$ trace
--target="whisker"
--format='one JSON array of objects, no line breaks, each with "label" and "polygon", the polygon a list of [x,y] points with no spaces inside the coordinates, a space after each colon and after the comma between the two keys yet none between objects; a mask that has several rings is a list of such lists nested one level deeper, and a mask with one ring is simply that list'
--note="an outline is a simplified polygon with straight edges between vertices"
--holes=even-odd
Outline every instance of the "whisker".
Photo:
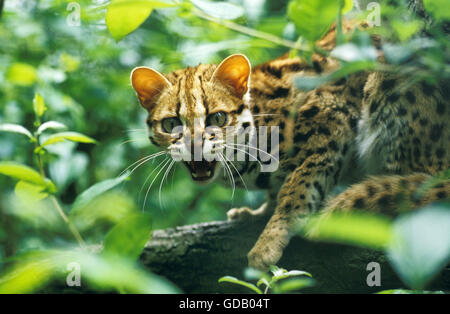
[{"label": "whisker", "polygon": [[234,199],[235,187],[235,183],[234,176],[233,178],[232,172],[225,159],[224,158],[223,154],[219,153],[219,155],[222,159],[224,165],[228,172],[229,177],[232,184],[232,194],[231,199]]},{"label": "whisker", "polygon": [[[147,177],[139,192],[139,199],[143,189],[148,181],[151,177],[151,176],[161,165],[162,164],[166,161],[168,157],[166,156],[167,157],[163,159],[150,173]],[[154,160],[154,158],[152,161],[153,164]]]},{"label": "whisker", "polygon": [[164,174],[160,184],[159,191],[159,197],[160,207],[163,208],[163,205],[161,199],[161,193],[162,187],[164,183],[164,181],[167,177],[168,173],[170,173],[170,171],[175,162],[175,160],[172,160]]},{"label": "whisker", "polygon": [[137,139],[131,139],[127,140],[119,144],[118,146],[121,146],[128,143],[133,142],[138,142],[141,140]]},{"label": "whisker", "polygon": [[228,161],[235,170],[238,175],[243,183],[244,186],[247,191],[248,192],[249,192],[244,180],[240,173],[236,167],[233,163],[233,162],[228,159],[225,155],[222,156],[227,160],[228,160]]},{"label": "whisker", "polygon": [[174,181],[174,177],[178,166],[178,163],[175,163],[174,171],[172,172],[171,181],[171,192],[173,192]]},{"label": "whisker", "polygon": [[[276,157],[269,153],[257,147],[246,144],[229,143],[225,144],[228,145],[242,146],[258,150],[258,151],[270,156],[278,162],[279,161]],[[253,157],[257,158],[254,156],[253,156]]]},{"label": "whisker", "polygon": [[223,164],[225,170],[224,175],[226,171],[226,173],[230,181],[230,185],[233,186],[232,177],[232,175],[230,175],[229,168],[225,161],[225,160],[222,155],[222,154],[219,153],[221,163]]},{"label": "whisker", "polygon": [[234,149],[238,151],[240,151],[256,159],[255,161],[257,161],[261,167],[263,166],[261,162],[259,161],[257,157],[244,150],[242,150],[238,148],[230,146],[229,146],[226,144],[224,144],[224,146],[230,148],[230,149]]},{"label": "whisker", "polygon": [[143,208],[144,209],[148,195],[150,191],[153,184],[158,177],[161,172],[166,166],[170,161],[171,160],[170,157],[168,157],[164,160],[166,161],[161,168],[157,173],[156,175],[149,186],[149,188],[148,188],[144,199]]},{"label": "whisker", "polygon": [[141,163],[132,170],[129,175],[130,175],[140,166],[144,163],[152,159],[164,154],[167,154],[167,152],[163,151],[161,151],[148,156],[146,156],[133,163],[125,169],[119,174],[119,177],[125,173],[125,172],[138,163],[142,161],[144,161]]},{"label": "whisker", "polygon": [[[224,163],[225,161],[221,153],[217,152],[217,156],[219,157],[219,160],[224,167],[224,171],[225,170],[223,174],[224,180],[225,178],[226,174],[227,175],[229,179],[229,176],[228,169],[227,169],[225,164]],[[230,180],[230,185],[231,183],[231,178]]]}]

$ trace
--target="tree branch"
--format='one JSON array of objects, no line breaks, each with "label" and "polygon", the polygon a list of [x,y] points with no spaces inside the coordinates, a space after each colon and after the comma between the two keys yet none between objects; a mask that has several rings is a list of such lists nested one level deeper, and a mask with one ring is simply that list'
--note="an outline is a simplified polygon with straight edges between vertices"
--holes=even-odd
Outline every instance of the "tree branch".
[{"label": "tree branch", "polygon": [[[141,262],[148,268],[155,273],[165,277],[177,285],[186,293],[225,293],[248,292],[250,291],[235,285],[216,282],[220,277],[228,275],[243,279],[243,272],[247,265],[246,255],[256,241],[267,221],[261,220],[256,220],[249,223],[241,223],[221,221],[191,225],[155,231],[152,238],[147,244],[141,256]],[[371,293],[383,290],[404,287],[382,253],[376,251],[335,244],[318,243],[312,242],[296,237],[291,241],[278,265],[289,270],[297,269],[310,272],[317,283],[315,287],[304,290],[305,292],[328,293]],[[381,287],[369,287],[366,283],[366,279],[369,273],[366,268],[369,262],[378,262],[381,267]],[[450,290],[450,268],[446,268],[428,289]]]}]

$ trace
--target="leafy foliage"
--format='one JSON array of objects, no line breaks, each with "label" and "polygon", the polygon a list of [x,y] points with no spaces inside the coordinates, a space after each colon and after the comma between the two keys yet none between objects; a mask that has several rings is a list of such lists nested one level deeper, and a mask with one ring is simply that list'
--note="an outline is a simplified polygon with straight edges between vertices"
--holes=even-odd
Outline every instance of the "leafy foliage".
[{"label": "leafy foliage", "polygon": [[390,220],[381,216],[375,216],[369,213],[357,213],[337,213],[330,215],[326,215],[310,218],[303,229],[303,233],[312,239],[328,240],[357,245],[364,247],[375,248],[386,248],[390,242],[392,237],[391,224]]},{"label": "leafy foliage", "polygon": [[[17,262],[6,270],[0,280],[0,293],[27,293],[43,287],[53,279],[65,274],[61,271],[74,263],[83,269],[83,277],[93,286],[100,290],[114,289],[120,292],[147,293],[156,292],[171,293],[179,291],[172,284],[136,266],[135,262],[142,251],[151,234],[149,214],[128,212],[122,215],[122,220],[109,230],[104,239],[102,254],[90,252],[87,248],[86,243],[77,227],[77,222],[80,218],[80,208],[86,208],[96,199],[122,182],[127,178],[128,173],[117,178],[103,181],[92,186],[80,195],[73,204],[71,214],[68,218],[55,196],[57,190],[55,185],[50,179],[46,178],[42,157],[47,154],[46,147],[66,140],[82,143],[97,143],[93,139],[83,134],[75,132],[64,132],[51,135],[40,144],[40,137],[43,130],[57,129],[64,125],[56,121],[45,122],[41,126],[40,119],[46,110],[44,99],[37,93],[33,103],[37,129],[34,134],[19,125],[12,127],[8,125],[0,130],[10,132],[19,133],[27,135],[35,146],[34,152],[39,168],[39,172],[28,166],[13,162],[0,162],[0,174],[19,180],[14,191],[16,197],[15,201],[25,208],[34,207],[47,199],[51,200],[56,211],[78,243],[80,249],[49,249],[33,250],[24,254],[16,256]],[[107,209],[114,211],[114,207],[123,205],[119,201]],[[45,215],[39,205],[37,215]],[[93,216],[98,216],[101,211],[96,211]],[[86,222],[86,216],[81,219]]]},{"label": "leafy foliage", "polygon": [[19,256],[20,260],[11,270],[0,279],[0,293],[22,293],[31,292],[41,287],[53,277],[59,274],[64,274],[68,264],[77,263],[83,271],[83,276],[92,286],[105,291],[112,289],[116,289],[120,292],[143,293],[153,293],[157,291],[161,293],[173,293],[180,292],[165,280],[134,266],[130,260],[117,256],[112,257],[110,256],[106,257],[75,250],[52,250],[48,251],[42,251],[30,252],[23,256]]},{"label": "leafy foliage", "polygon": [[423,209],[418,212],[400,217],[394,224],[394,240],[390,245],[387,252],[390,261],[397,272],[406,284],[413,289],[423,289],[434,277],[438,272],[450,262],[450,211],[448,206],[440,205],[434,205]]},{"label": "leafy foliage", "polygon": [[350,10],[353,6],[353,2],[348,0],[342,1],[344,5],[341,9],[341,3],[340,1],[326,0],[318,0],[314,1],[310,0],[295,0],[289,2],[288,11],[287,13],[289,17],[294,23],[299,33],[308,40],[313,43],[321,38],[335,21],[336,17],[340,10],[344,13]]},{"label": "leafy foliage", "polygon": [[[244,205],[257,208],[264,200],[264,193],[237,191],[231,201],[231,190],[215,185],[201,187],[191,184],[189,175],[179,170],[170,174],[165,186],[154,170],[163,160],[158,157],[147,163],[132,163],[157,151],[147,140],[145,125],[145,111],[141,109],[129,84],[129,75],[132,68],[139,65],[150,66],[164,72],[201,63],[216,63],[232,53],[244,53],[256,64],[288,53],[309,60],[313,51],[318,51],[314,43],[335,21],[339,32],[343,18],[367,19],[371,11],[352,7],[352,1],[305,0],[275,1],[146,0],[76,1],[80,8],[69,9],[69,0],[45,0],[41,1],[6,1],[0,24],[0,218],[0,292],[39,292],[52,280],[60,280],[65,276],[67,263],[75,261],[82,266],[84,278],[98,291],[139,292],[179,292],[171,283],[142,270],[135,262],[138,254],[149,237],[151,227],[158,228],[225,218],[226,209]],[[295,81],[298,88],[308,90],[359,71],[376,69],[411,75],[411,82],[425,80],[432,83],[449,78],[449,41],[444,29],[449,18],[444,1],[424,1],[425,10],[433,17],[433,23],[424,23],[422,19],[412,14],[398,1],[384,1],[381,6],[381,25],[349,34],[338,33],[338,46],[330,53],[341,61],[341,67],[335,72],[316,77],[304,77]],[[342,217],[330,220],[318,235],[333,240],[387,250],[393,265],[406,284],[415,289],[422,289],[447,260],[445,242],[436,239],[447,235],[442,227],[430,233],[430,238],[416,239],[408,232],[408,225],[427,231],[438,219],[447,219],[444,209],[432,207],[429,211],[390,222],[383,218]],[[249,280],[258,279],[257,285],[249,283],[255,293],[262,287],[277,292],[296,291],[313,283],[307,274],[272,268],[273,276],[248,271]],[[382,46],[388,65],[377,62],[370,37],[372,33],[382,34],[388,41]],[[93,253],[87,248],[103,240],[105,245],[105,254]],[[427,263],[421,262],[428,246],[436,249]],[[427,183],[424,189],[447,179],[444,174]],[[162,189],[152,188],[143,200],[150,182]],[[243,284],[240,280],[227,277],[221,280]],[[443,245],[435,248],[428,242],[433,240]],[[391,247],[391,238],[401,241]],[[128,168],[132,176],[122,172]]]},{"label": "leafy foliage", "polygon": [[389,261],[404,283],[417,291],[422,290],[450,261],[450,228],[450,212],[448,204],[434,204],[414,212],[401,215],[393,221],[378,215],[357,213],[358,211],[346,213],[329,213],[312,218],[300,228],[300,233],[309,239],[324,241],[330,241],[381,250],[385,251]]},{"label": "leafy foliage", "polygon": [[135,0],[131,1],[123,0],[112,0],[110,5],[108,6],[105,18],[105,21],[109,31],[114,38],[114,39],[119,40],[135,30],[144,22],[155,8],[164,8],[174,6],[172,4],[161,1],[141,1]]},{"label": "leafy foliage", "polygon": [[[247,268],[245,272],[245,277],[249,280],[257,280],[256,285],[250,282],[244,281],[231,276],[227,276],[221,277],[218,281],[219,283],[226,282],[243,286],[258,294],[265,294],[272,290],[275,293],[291,293],[314,285],[314,281],[311,277],[312,275],[304,271],[294,270],[288,271],[285,269],[272,265],[270,269],[272,276],[258,270],[250,268]],[[261,286],[265,286],[264,293],[260,288]]]}]

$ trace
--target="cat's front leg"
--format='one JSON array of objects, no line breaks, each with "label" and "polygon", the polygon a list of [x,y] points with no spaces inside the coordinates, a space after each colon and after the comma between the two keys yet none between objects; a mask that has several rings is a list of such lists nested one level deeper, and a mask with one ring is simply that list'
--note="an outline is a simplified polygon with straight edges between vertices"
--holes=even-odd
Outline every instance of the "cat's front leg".
[{"label": "cat's front leg", "polygon": [[263,204],[257,209],[253,210],[248,207],[235,208],[228,210],[227,215],[228,221],[245,221],[261,217],[267,217],[273,214],[274,210],[276,206],[276,192],[268,192],[267,195],[267,201]]},{"label": "cat's front leg", "polygon": [[299,224],[306,215],[316,210],[320,205],[324,199],[326,194],[334,184],[334,176],[326,175],[325,172],[311,170],[308,166],[308,162],[306,162],[291,173],[281,188],[278,197],[277,205],[274,213],[254,246],[248,255],[249,266],[255,268],[262,270],[268,270],[270,265],[275,265],[281,257],[284,249],[287,245],[290,239],[295,233]]}]

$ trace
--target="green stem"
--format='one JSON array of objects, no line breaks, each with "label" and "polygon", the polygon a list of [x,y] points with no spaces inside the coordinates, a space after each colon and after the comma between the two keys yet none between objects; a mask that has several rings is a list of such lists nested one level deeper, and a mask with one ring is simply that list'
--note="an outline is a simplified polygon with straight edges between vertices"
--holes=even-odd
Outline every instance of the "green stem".
[{"label": "green stem", "polygon": [[[66,224],[67,224],[69,229],[75,238],[82,249],[86,248],[86,244],[81,235],[75,226],[70,221],[54,195],[51,195],[50,198],[56,209],[58,213]],[[40,153],[38,152],[36,155],[38,165],[41,176],[45,179],[45,173]],[[37,135],[36,137],[36,141],[35,148],[39,147]]]},{"label": "green stem", "polygon": [[49,197],[53,203],[59,214],[67,225],[82,249],[86,248],[86,244],[81,235],[74,225],[73,225],[64,212],[62,208],[56,198],[53,195]]},{"label": "green stem", "polygon": [[[45,178],[45,174],[41,158],[40,154],[39,153],[35,155],[37,155],[37,161],[41,176],[44,178]],[[36,149],[38,147],[37,143],[36,145]]]},{"label": "green stem", "polygon": [[284,39],[269,33],[259,31],[236,23],[226,20],[219,19],[211,16],[195,8],[191,11],[196,16],[209,21],[215,23],[233,30],[253,37],[258,38],[272,42],[282,46],[286,47],[300,51],[310,51],[310,49],[301,46],[299,42],[295,42],[290,40]]}]

